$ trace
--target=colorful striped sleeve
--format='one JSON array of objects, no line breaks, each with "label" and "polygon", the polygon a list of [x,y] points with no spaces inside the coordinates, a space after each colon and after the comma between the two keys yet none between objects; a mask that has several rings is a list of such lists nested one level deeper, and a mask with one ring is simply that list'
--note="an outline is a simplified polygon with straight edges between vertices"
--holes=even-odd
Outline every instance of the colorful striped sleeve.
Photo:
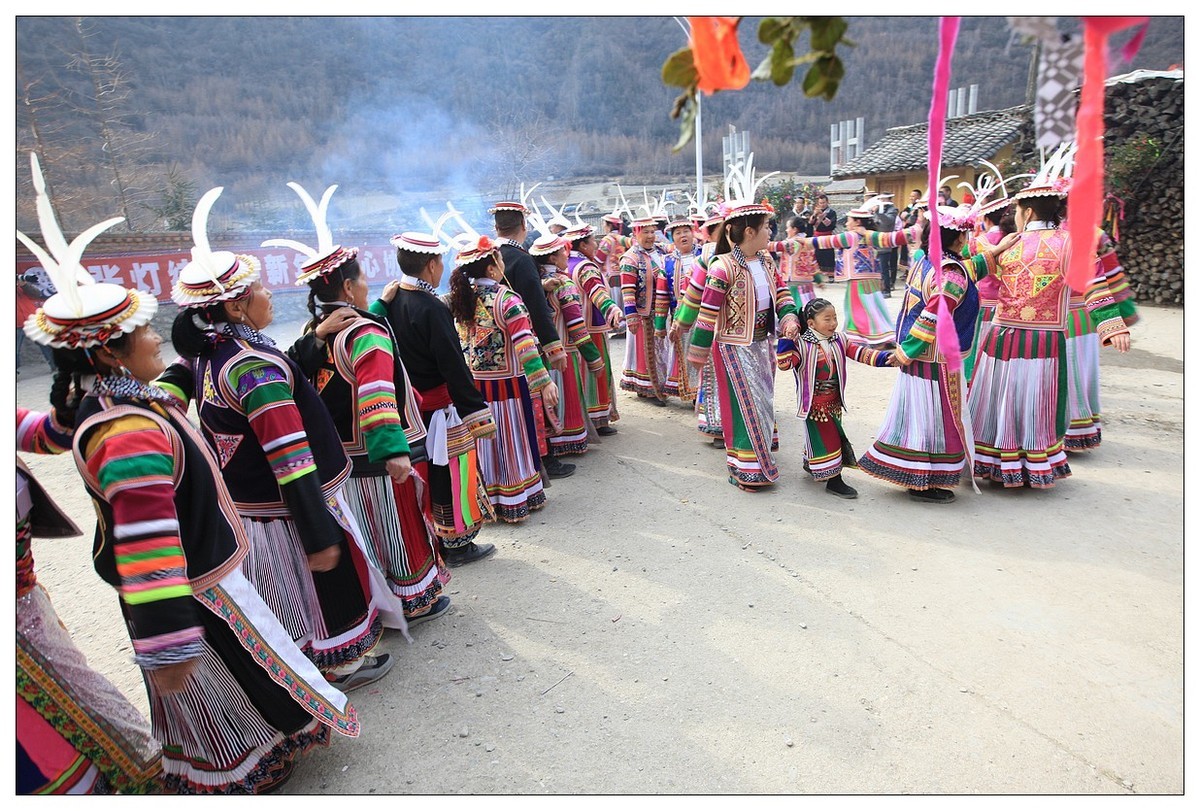
[{"label": "colorful striped sleeve", "polygon": [[1119,307],[1108,286],[1105,276],[1097,275],[1089,283],[1084,293],[1085,299],[1085,307],[1094,324],[1102,345],[1108,344],[1115,335],[1128,332],[1127,324],[1122,318]]},{"label": "colorful striped sleeve", "polygon": [[1116,243],[1102,230],[1099,240],[1097,250],[1098,274],[1105,277],[1109,290],[1117,304],[1120,315],[1127,326],[1131,326],[1139,320],[1133,293],[1116,251]]},{"label": "colorful striped sleeve", "polygon": [[948,313],[953,313],[966,294],[967,280],[965,275],[958,264],[952,260],[945,260],[942,267],[942,284],[939,288],[933,273],[927,274],[928,283],[924,292],[925,304],[923,311],[914,322],[907,335],[902,340],[899,347],[901,357],[906,360],[920,354],[924,347],[933,343],[936,333],[939,300],[945,299]]},{"label": "colorful striped sleeve", "polygon": [[181,356],[176,358],[152,384],[173,396],[180,410],[186,413],[194,386],[194,361]]},{"label": "colorful striped sleeve", "polygon": [[574,348],[579,351],[590,367],[597,362],[602,363],[598,350],[592,341],[583,314],[579,289],[568,277],[559,273],[558,277],[562,282],[551,295],[557,296],[563,316],[566,335],[562,337]]},{"label": "colorful striped sleeve", "polygon": [[906,229],[888,232],[878,231],[868,231],[866,235],[867,242],[871,247],[882,249],[895,248],[907,245],[910,240],[920,239],[920,226],[913,226]]},{"label": "colorful striped sleeve", "polygon": [[599,269],[591,263],[586,263],[577,270],[577,278],[583,294],[589,298],[595,308],[606,318],[611,310],[617,306],[610,296],[608,287],[602,283]]},{"label": "colorful striped sleeve", "polygon": [[876,367],[883,367],[888,365],[888,361],[893,353],[889,350],[879,350],[871,348],[865,345],[846,341],[846,357],[857,362]]},{"label": "colorful striped sleeve", "polygon": [[295,403],[291,381],[277,363],[264,357],[250,357],[230,366],[226,380],[239,399],[240,404],[265,454],[280,487],[318,471],[299,411]]},{"label": "colorful striped sleeve", "polygon": [[71,449],[73,429],[58,424],[54,410],[47,413],[32,411],[18,406],[16,418],[16,448],[20,451],[42,454],[59,454]]},{"label": "colorful striped sleeve", "polygon": [[709,356],[714,338],[719,314],[724,304],[729,285],[729,277],[725,262],[718,259],[711,263],[706,275],[700,310],[695,322],[688,349],[688,361],[697,365],[701,365],[706,362]]},{"label": "colorful striped sleeve", "polygon": [[624,313],[627,317],[637,315],[636,293],[639,279],[639,269],[637,265],[629,256],[630,252],[626,252],[621,258],[619,266]]},{"label": "colorful striped sleeve", "polygon": [[508,289],[500,292],[500,304],[499,308],[503,321],[502,326],[509,334],[518,362],[522,367],[531,390],[538,391],[551,382],[550,374],[542,361],[532,329],[527,310],[518,294]]},{"label": "colorful striped sleeve", "polygon": [[668,314],[670,310],[671,300],[671,283],[665,272],[658,271],[654,273],[654,295],[652,311],[652,317],[655,331],[661,333],[666,330]]},{"label": "colorful striped sleeve", "polygon": [[381,462],[410,452],[400,416],[395,387],[395,359],[393,342],[383,327],[369,323],[356,330],[350,342],[350,359],[357,383],[357,410],[359,427],[365,439],[369,459],[373,462]]},{"label": "colorful striped sleeve", "polygon": [[98,484],[99,492],[112,509],[114,553],[117,573],[122,581],[117,590],[130,618],[129,627],[137,664],[152,669],[195,658],[203,653],[203,633],[186,570],[186,562],[174,500],[174,459],[170,440],[156,422],[141,416],[123,416],[102,424],[89,436],[84,455],[89,474]]}]

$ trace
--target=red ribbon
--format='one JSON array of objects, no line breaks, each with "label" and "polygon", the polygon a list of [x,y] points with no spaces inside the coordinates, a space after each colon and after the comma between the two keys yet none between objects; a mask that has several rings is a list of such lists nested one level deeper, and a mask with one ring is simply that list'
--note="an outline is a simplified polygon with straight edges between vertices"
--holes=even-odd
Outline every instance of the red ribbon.
[{"label": "red ribbon", "polygon": [[[1073,180],[1068,197],[1068,208],[1071,224],[1072,251],[1065,280],[1074,291],[1082,293],[1095,274],[1093,259],[1098,242],[1103,190],[1103,113],[1108,39],[1112,34],[1135,25],[1148,23],[1149,17],[1084,17],[1084,76],[1076,122],[1076,142],[1078,146]],[[1144,32],[1134,39],[1139,41]]]},{"label": "red ribbon", "polygon": [[[937,288],[942,289],[942,249],[936,196],[944,141],[946,112],[951,74],[951,62],[959,25],[959,17],[941,17],[939,23],[939,50],[934,74],[928,132],[928,183],[930,204],[928,210],[930,219],[929,244],[929,258],[933,266]],[[936,332],[938,348],[945,357],[948,369],[953,372],[962,369],[962,357],[952,317],[943,295],[938,295]]]}]

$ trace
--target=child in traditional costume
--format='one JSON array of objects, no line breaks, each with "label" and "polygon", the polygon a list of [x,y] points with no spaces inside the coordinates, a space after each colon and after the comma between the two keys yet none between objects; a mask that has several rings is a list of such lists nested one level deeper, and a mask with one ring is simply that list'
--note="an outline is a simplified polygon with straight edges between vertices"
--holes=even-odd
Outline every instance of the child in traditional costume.
[{"label": "child in traditional costume", "polygon": [[206,231],[208,212],[223,190],[219,186],[203,195],[194,212],[192,261],[181,270],[171,296],[181,309],[173,324],[172,343],[181,356],[157,381],[184,405],[193,400],[205,436],[212,447],[250,543],[242,569],[295,641],[336,684],[351,690],[382,678],[395,662],[389,654],[369,655],[386,626],[406,632],[403,608],[377,567],[370,562],[365,539],[342,490],[352,468],[328,409],[298,366],[263,331],[274,319],[271,295],[259,281],[258,261],[253,256],[211,251]]},{"label": "child in traditional costume", "polygon": [[855,454],[842,426],[848,359],[867,365],[879,367],[896,364],[894,353],[851,342],[845,332],[839,331],[836,309],[829,301],[817,297],[805,305],[800,314],[807,329],[797,338],[780,338],[776,363],[780,369],[792,371],[795,378],[797,398],[797,416],[805,420],[804,468],[817,482],[826,481],[826,491],[839,498],[852,499],[857,498],[857,491],[842,479],[842,468],[856,468]]},{"label": "child in traditional costume", "polygon": [[[152,734],[161,744],[162,790],[172,793],[260,793],[277,789],[291,774],[298,756],[315,746],[329,744],[331,730],[352,738],[360,733],[356,712],[343,694],[308,660],[241,570],[250,544],[212,452],[171,395],[150,383],[163,369],[160,338],[149,324],[158,306],[154,297],[112,284],[94,284],[79,262],[85,244],[121,217],[87,230],[69,249],[58,227],[35,159],[34,170],[42,231],[55,255],[54,259],[19,234],[53,276],[58,290],[26,324],[28,337],[56,348],[60,369],[94,378],[75,415],[74,459],[98,515],[93,561],[98,574],[118,592],[137,664],[142,669],[149,699]],[[114,702],[112,717],[90,730],[79,716],[71,719],[78,741],[127,728],[128,718]]]}]

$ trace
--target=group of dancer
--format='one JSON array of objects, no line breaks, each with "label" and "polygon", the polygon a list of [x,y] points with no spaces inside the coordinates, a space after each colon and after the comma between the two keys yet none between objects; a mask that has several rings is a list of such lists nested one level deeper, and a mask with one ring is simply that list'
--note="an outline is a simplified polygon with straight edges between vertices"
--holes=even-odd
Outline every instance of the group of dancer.
[{"label": "group of dancer", "polygon": [[[917,502],[949,503],[965,475],[1013,487],[1047,488],[1071,473],[1067,455],[1100,446],[1099,347],[1128,351],[1137,311],[1110,237],[1098,232],[1094,276],[1084,291],[1070,289],[1065,276],[1073,243],[1065,210],[1075,146],[1064,142],[1026,186],[1009,194],[1010,184],[991,163],[969,189],[972,205],[938,206],[941,268],[934,268],[929,251],[931,223],[927,197],[915,202],[916,224],[884,232],[873,230],[875,213],[890,195],[873,195],[847,212],[844,232],[806,236],[803,217],[786,221],[787,239],[770,241],[768,225],[775,211],[758,200],[752,161],[731,168],[726,179],[726,203],[695,232],[703,247],[670,233],[677,247],[656,260],[649,218],[634,222],[635,246],[621,266],[630,336],[622,385],[658,403],[671,394],[694,403],[698,429],[725,450],[730,484],[753,491],[779,481],[774,395],[774,369],[793,371],[799,417],[805,421],[802,468],[835,497],[856,498],[858,492],[842,479],[843,468],[855,468],[902,488]],[[847,359],[878,367],[895,366],[900,373],[875,441],[858,459],[841,424],[846,402]],[[909,258],[898,316],[893,323],[884,298],[878,252],[902,247]],[[834,278],[844,283],[843,327],[834,303],[815,294],[824,280],[817,251],[835,251]],[[938,330],[938,318],[950,318],[952,330]]]},{"label": "group of dancer", "polygon": [[[158,303],[144,292],[92,281],[80,262],[88,243],[120,218],[100,223],[67,244],[56,222],[35,155],[32,168],[44,248],[18,231],[59,289],[25,324],[27,336],[54,349],[56,370],[47,413],[17,409],[18,448],[35,453],[71,452],[98,516],[93,553],[97,573],[115,589],[149,696],[150,723],[76,651],[34,575],[30,537],[81,534],[18,459],[18,792],[263,793],[283,785],[303,751],[360,730],[348,692],[385,677],[394,662],[376,648],[386,628],[400,634],[449,610],[449,570],[495,553],[478,535],[487,521],[519,523],[546,506],[549,480],[569,476],[596,438],[618,433],[617,386],[658,407],[675,398],[694,409],[697,431],[725,451],[729,483],[751,493],[780,481],[774,383],[777,370],[792,370],[804,433],[803,468],[836,497],[855,498],[842,469],[858,467],[926,502],[947,503],[965,473],[1012,486],[1048,487],[1071,472],[1065,454],[1099,446],[1098,346],[1127,350],[1136,313],[1111,241],[1101,235],[1095,278],[1084,292],[1071,291],[1063,278],[1072,245],[1064,210],[1072,150],[1064,145],[1027,187],[1010,196],[998,173],[976,186],[973,207],[939,208],[941,267],[929,260],[930,219],[890,232],[872,231],[875,198],[849,211],[845,232],[805,237],[803,220],[788,220],[785,239],[772,241],[772,208],[757,197],[752,158],[729,169],[723,201],[670,219],[663,199],[650,199],[625,236],[622,205],[603,219],[605,234],[552,208],[549,221],[527,193],[491,207],[493,233],[479,233],[452,204],[428,228],[392,238],[401,275],[373,302],[355,249],[336,245],[325,218],[335,185],[317,200],[290,183],[313,220],[318,244],[269,240],[302,256],[297,284],[309,287],[310,320],[300,338],[283,350],[267,335],[274,310],[254,256],[210,249],[206,220],[222,189],[206,192],[195,209],[191,258],[171,291],[179,310],[170,336],[179,357],[166,365],[151,321]],[[842,426],[848,361],[899,368],[899,376],[875,443],[857,460]],[[908,246],[907,280],[895,325],[883,305],[875,250]],[[837,252],[835,277],[845,281],[844,327],[832,302],[820,296],[819,249]],[[625,365],[615,370],[607,341],[625,330]],[[937,320],[953,319],[954,348],[941,345]],[[447,294],[441,292],[447,254],[454,253]]]}]

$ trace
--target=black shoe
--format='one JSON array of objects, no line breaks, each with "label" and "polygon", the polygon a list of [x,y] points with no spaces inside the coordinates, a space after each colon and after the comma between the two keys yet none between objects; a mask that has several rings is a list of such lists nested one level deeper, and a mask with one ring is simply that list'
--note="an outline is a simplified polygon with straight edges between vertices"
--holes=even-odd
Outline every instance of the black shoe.
[{"label": "black shoe", "polygon": [[911,499],[926,503],[934,503],[941,504],[950,503],[956,500],[956,497],[951,490],[940,488],[931,488],[927,490],[917,490],[909,489],[908,494]]},{"label": "black shoe", "polygon": [[434,602],[429,610],[422,614],[411,617],[406,617],[407,624],[410,628],[414,626],[436,618],[446,613],[449,609],[451,605],[450,597],[446,595],[442,595]]},{"label": "black shoe", "polygon": [[546,472],[547,476],[552,479],[565,478],[573,475],[576,469],[576,464],[565,463],[554,457],[548,456],[541,459],[543,468]]},{"label": "black shoe", "polygon": [[597,432],[600,436],[607,436],[614,435],[618,433],[617,429],[607,425],[596,428]]},{"label": "black shoe", "polygon": [[812,473],[809,463],[807,459],[804,459],[802,463],[803,470],[808,473]]},{"label": "black shoe", "polygon": [[849,499],[856,499],[858,494],[856,490],[845,483],[840,475],[839,475],[827,481],[826,491],[831,494],[840,498]]},{"label": "black shoe", "polygon": [[488,543],[480,544],[472,542],[465,546],[452,549],[443,547],[442,552],[443,561],[450,567],[456,567],[480,560],[494,554],[496,550],[495,545]]},{"label": "black shoe", "polygon": [[643,397],[642,399],[646,400],[648,404],[653,405],[659,407],[666,407],[666,402],[655,397]]},{"label": "black shoe", "polygon": [[712,446],[724,449],[725,447],[725,443],[723,437],[714,437],[712,441]]}]

